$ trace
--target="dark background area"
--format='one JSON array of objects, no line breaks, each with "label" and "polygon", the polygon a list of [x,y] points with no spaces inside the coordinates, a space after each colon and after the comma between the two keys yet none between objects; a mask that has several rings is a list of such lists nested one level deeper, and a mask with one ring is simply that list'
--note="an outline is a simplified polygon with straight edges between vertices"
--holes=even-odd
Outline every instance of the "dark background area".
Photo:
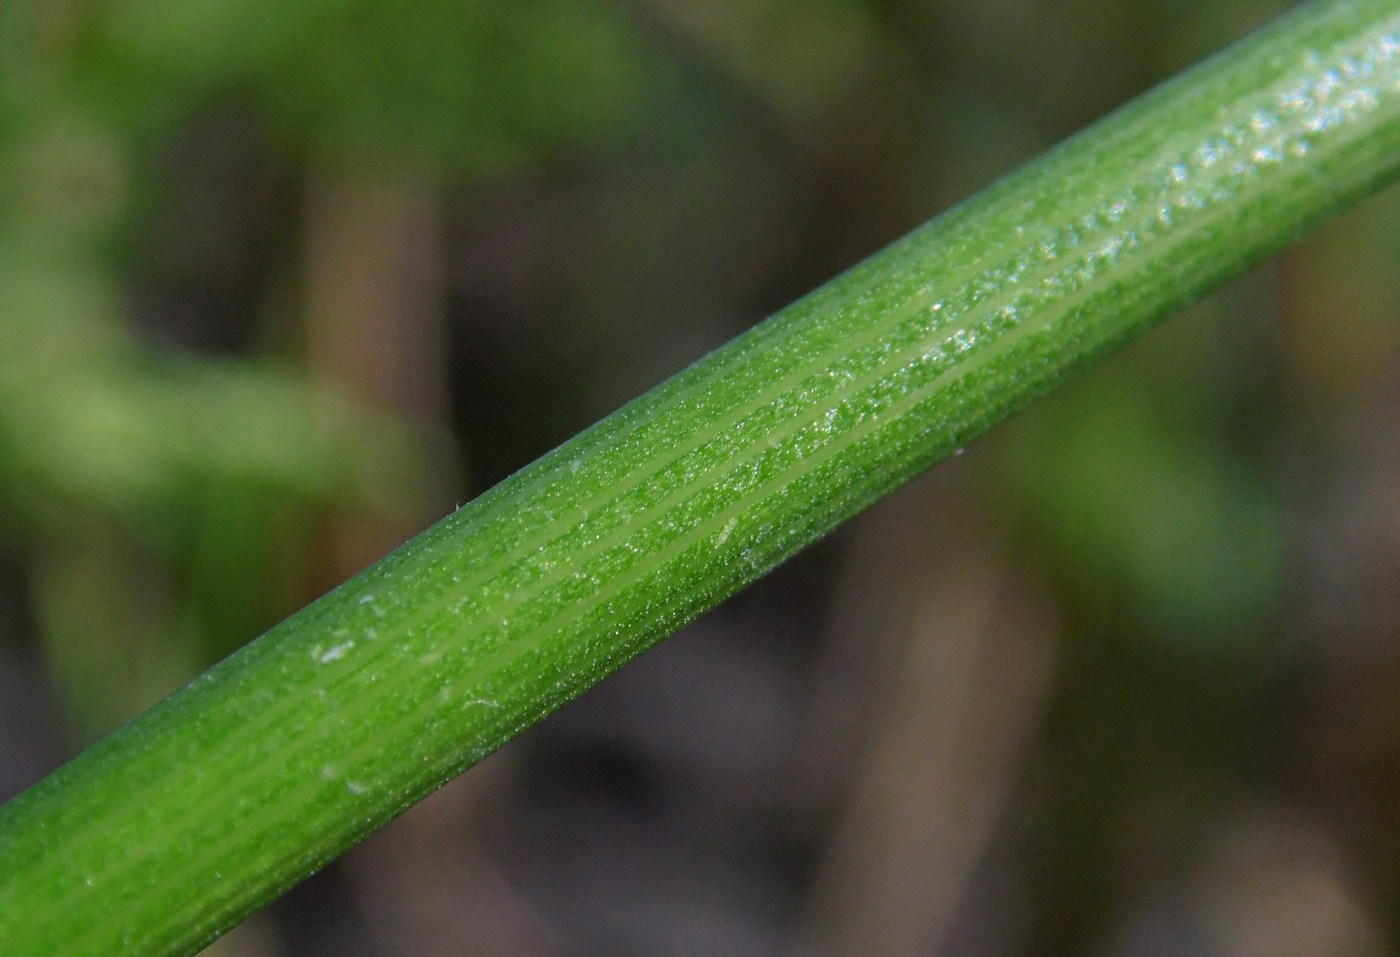
[{"label": "dark background area", "polygon": [[[1111,0],[635,0],[624,2],[429,0],[60,0],[0,5],[0,797],[5,797],[424,526],[739,331],[1149,86],[1286,9],[1285,2]],[[456,955],[1279,955],[1385,955],[1400,938],[1400,271],[1400,196],[1391,190],[1224,290],[967,449],[544,722],[215,945],[220,957]]]}]

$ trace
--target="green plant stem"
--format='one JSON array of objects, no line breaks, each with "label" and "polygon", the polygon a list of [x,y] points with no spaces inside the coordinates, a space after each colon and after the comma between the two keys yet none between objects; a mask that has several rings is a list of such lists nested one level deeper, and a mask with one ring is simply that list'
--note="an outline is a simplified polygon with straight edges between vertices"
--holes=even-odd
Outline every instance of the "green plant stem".
[{"label": "green plant stem", "polygon": [[276,628],[0,809],[0,953],[16,955],[188,954],[537,720],[665,636],[1042,393],[1070,371],[1279,248],[1305,228],[1393,178],[1400,169],[1400,7],[1392,0],[1313,3],[1145,96],[756,327],[509,479]]}]

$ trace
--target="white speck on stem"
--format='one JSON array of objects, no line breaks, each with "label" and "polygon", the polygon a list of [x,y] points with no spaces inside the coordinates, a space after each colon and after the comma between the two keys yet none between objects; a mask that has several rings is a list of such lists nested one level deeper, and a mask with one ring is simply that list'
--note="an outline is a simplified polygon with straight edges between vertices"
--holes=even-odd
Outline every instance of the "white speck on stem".
[{"label": "white speck on stem", "polygon": [[725,544],[737,526],[737,518],[731,517],[722,529],[716,539],[716,547]]},{"label": "white speck on stem", "polygon": [[353,646],[353,642],[348,641],[343,643],[335,645],[323,651],[322,651],[319,645],[311,650],[313,655],[320,663],[329,663],[343,658],[346,654]]}]

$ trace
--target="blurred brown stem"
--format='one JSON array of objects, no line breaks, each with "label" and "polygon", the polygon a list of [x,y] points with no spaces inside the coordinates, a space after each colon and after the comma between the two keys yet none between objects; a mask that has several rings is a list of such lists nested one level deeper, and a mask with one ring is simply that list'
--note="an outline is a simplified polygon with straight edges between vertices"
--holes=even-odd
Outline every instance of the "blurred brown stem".
[{"label": "blurred brown stem", "polygon": [[[440,190],[428,175],[347,172],[327,164],[311,176],[306,198],[305,253],[305,345],[307,366],[314,376],[364,400],[424,424],[444,419],[447,397],[446,364],[443,356],[445,287]],[[318,573],[326,586],[345,579],[409,538],[436,510],[437,503],[422,503],[428,511],[392,517],[338,516],[327,530],[324,557]]]}]

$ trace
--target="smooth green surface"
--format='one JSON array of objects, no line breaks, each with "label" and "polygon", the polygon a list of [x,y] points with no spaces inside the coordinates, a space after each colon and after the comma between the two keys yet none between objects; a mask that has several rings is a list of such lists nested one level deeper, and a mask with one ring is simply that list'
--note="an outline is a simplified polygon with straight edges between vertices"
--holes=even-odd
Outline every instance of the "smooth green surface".
[{"label": "smooth green surface", "polygon": [[1276,250],[1307,226],[1393,178],[1400,167],[1400,10],[1394,0],[1312,5],[1145,97],[773,317],[481,497],[288,621],[0,810],[0,953],[22,955],[189,953],[560,704],[1052,386],[1063,374]]}]

